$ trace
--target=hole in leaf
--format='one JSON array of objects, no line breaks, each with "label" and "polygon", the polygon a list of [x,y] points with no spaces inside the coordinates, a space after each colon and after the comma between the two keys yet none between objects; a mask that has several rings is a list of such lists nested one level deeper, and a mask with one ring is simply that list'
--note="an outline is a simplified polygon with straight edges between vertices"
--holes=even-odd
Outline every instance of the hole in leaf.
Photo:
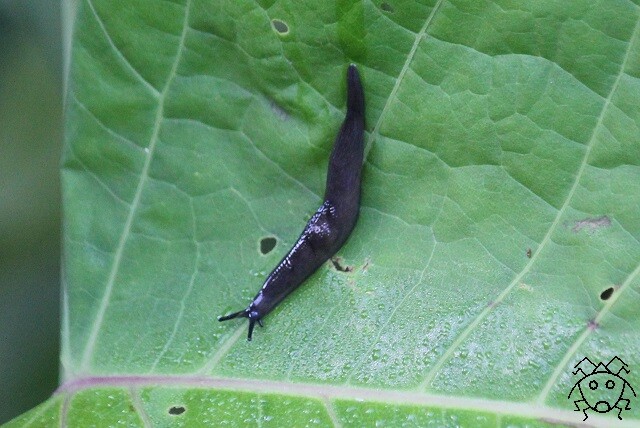
[{"label": "hole in leaf", "polygon": [[287,24],[283,21],[278,19],[274,19],[271,21],[273,29],[281,35],[285,35],[289,33],[289,28]]},{"label": "hole in leaf", "polygon": [[260,251],[263,255],[267,254],[273,250],[277,242],[275,238],[273,237],[265,237],[260,240]]},{"label": "hole in leaf", "polygon": [[353,267],[346,265],[348,266],[343,266],[342,263],[341,259],[336,257],[337,258],[331,258],[331,261],[335,269],[341,272],[351,272],[353,271]]},{"label": "hole in leaf", "polygon": [[173,406],[169,409],[168,413],[171,415],[179,415],[185,412],[186,411],[185,407],[181,406]]},{"label": "hole in leaf", "polygon": [[614,291],[614,289],[613,287],[609,287],[601,292],[600,297],[603,300],[608,300],[612,295]]},{"label": "hole in leaf", "polygon": [[532,249],[530,248],[528,248],[526,252],[526,256],[529,258],[533,257],[532,256]]},{"label": "hole in leaf", "polygon": [[392,13],[394,12],[394,8],[390,4],[386,2],[382,2],[380,6],[381,9],[386,12]]}]

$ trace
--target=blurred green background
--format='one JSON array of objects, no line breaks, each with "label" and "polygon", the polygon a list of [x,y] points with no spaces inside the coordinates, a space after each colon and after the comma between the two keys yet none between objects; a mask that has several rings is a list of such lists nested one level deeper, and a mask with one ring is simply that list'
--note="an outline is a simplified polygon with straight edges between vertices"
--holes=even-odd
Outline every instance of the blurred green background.
[{"label": "blurred green background", "polygon": [[[72,10],[69,2],[63,7],[60,0],[0,0],[0,425],[43,401],[53,392],[58,383],[60,255],[61,218],[59,174],[59,161],[62,140],[63,70],[63,10]],[[66,41],[70,33],[67,29],[64,33]]]}]

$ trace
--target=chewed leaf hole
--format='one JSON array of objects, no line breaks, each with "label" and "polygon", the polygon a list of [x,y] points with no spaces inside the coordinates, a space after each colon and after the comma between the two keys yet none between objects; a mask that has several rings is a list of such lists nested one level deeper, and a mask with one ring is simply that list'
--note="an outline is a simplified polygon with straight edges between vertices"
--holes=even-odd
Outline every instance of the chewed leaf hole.
[{"label": "chewed leaf hole", "polygon": [[169,408],[168,413],[171,415],[179,415],[185,412],[186,410],[187,409],[183,406],[173,406]]},{"label": "chewed leaf hole", "polygon": [[334,257],[330,259],[334,267],[337,271],[344,272],[350,272],[354,271],[352,266],[344,265],[343,264],[342,260],[338,257]]},{"label": "chewed leaf hole", "polygon": [[383,11],[391,13],[395,12],[393,6],[386,2],[382,2],[380,5],[380,7]]},{"label": "chewed leaf hole", "polygon": [[260,240],[260,250],[261,254],[265,255],[272,251],[275,247],[277,242],[276,238],[272,237],[265,237]]},{"label": "chewed leaf hole", "polygon": [[287,24],[283,21],[278,19],[274,19],[271,21],[273,29],[281,35],[285,35],[289,33],[289,28]]},{"label": "chewed leaf hole", "polygon": [[607,288],[601,292],[600,297],[603,300],[608,300],[612,295],[614,291],[614,289],[613,287],[609,287]]}]

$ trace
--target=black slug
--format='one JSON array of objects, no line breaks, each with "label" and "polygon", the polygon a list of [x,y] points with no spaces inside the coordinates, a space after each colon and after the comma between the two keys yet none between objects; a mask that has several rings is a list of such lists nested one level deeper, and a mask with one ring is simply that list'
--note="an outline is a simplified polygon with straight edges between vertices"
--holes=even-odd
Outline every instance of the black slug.
[{"label": "black slug", "polygon": [[218,318],[219,322],[239,317],[249,318],[248,340],[252,340],[252,334],[256,322],[262,327],[262,319],[284,299],[342,247],[356,224],[359,212],[361,185],[361,172],[363,160],[364,144],[364,94],[359,74],[355,65],[350,64],[347,74],[347,110],[345,119],[338,134],[329,160],[324,202],[309,221],[295,244],[267,278],[262,287],[251,303],[246,309]]}]

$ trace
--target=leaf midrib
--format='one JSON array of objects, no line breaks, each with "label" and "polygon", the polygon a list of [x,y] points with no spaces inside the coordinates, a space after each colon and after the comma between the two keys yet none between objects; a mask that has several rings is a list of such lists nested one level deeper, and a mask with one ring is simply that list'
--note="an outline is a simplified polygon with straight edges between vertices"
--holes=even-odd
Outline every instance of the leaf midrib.
[{"label": "leaf midrib", "polygon": [[[544,416],[545,420],[552,420],[556,423],[574,424],[580,415],[571,410],[563,410],[531,402],[519,402],[468,397],[433,394],[416,391],[401,391],[349,386],[337,386],[333,385],[248,379],[182,376],[110,376],[78,379],[64,384],[56,391],[56,395],[65,395],[67,402],[75,393],[94,388],[126,388],[134,392],[141,388],[154,387],[197,389],[210,389],[224,391],[243,391],[261,394],[278,394],[316,399],[326,404],[327,400],[348,400],[372,402],[394,405],[412,405],[424,407],[468,410],[499,415],[538,419]],[[612,417],[589,415],[589,425],[606,427],[611,426]],[[625,427],[637,426],[638,420],[625,419],[621,421],[616,420],[616,426]]]}]

